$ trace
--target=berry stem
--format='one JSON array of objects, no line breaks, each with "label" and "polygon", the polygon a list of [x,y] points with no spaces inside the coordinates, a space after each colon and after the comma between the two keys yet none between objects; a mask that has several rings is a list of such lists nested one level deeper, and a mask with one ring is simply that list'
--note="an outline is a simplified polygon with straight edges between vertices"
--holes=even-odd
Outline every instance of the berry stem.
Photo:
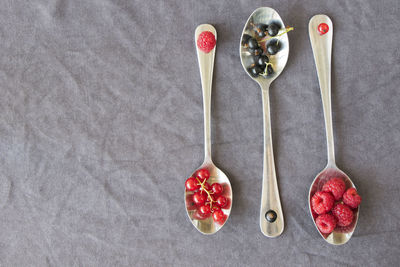
[{"label": "berry stem", "polygon": [[260,73],[260,75],[265,76],[269,75],[268,74],[267,69],[269,65],[273,66],[273,64],[271,63],[266,63],[266,66],[263,73]]},{"label": "berry stem", "polygon": [[280,37],[281,36],[290,31],[294,30],[294,27],[289,27],[285,28],[285,31],[275,36],[271,36],[267,35],[267,36],[260,40],[260,42],[264,42],[272,38]]},{"label": "berry stem", "polygon": [[196,176],[196,180],[200,183],[198,184],[202,187],[202,191],[203,189],[207,194],[208,196],[207,197],[210,201],[210,207],[212,210],[212,203],[215,202],[217,202],[213,200],[211,196],[212,192],[211,194],[205,187],[204,184],[206,181],[206,179],[202,180],[204,181],[202,183]]}]

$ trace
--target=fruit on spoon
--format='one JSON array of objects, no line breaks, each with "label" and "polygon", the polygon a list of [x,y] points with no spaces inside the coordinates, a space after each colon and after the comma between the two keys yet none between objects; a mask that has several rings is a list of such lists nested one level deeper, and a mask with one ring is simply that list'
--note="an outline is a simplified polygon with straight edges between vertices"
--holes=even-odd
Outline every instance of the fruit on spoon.
[{"label": "fruit on spoon", "polygon": [[194,193],[192,197],[192,203],[187,203],[186,205],[191,207],[196,206],[198,207],[192,209],[197,211],[197,219],[202,220],[206,219],[212,215],[215,222],[218,223],[223,223],[226,216],[220,209],[228,209],[229,199],[223,195],[224,189],[222,185],[218,183],[214,183],[210,185],[206,182],[210,177],[210,172],[206,169],[201,169],[195,172],[195,177],[191,177],[186,180],[185,185],[187,191],[193,191]]},{"label": "fruit on spoon", "polygon": [[320,232],[325,234],[329,234],[335,230],[342,232],[346,232],[346,227],[351,225],[355,219],[354,214],[361,202],[361,198],[354,187],[349,187],[346,191],[346,186],[343,180],[339,177],[333,177],[326,182],[322,187],[322,191],[318,191],[312,196],[310,204],[313,212],[316,225]]},{"label": "fruit on spoon", "polygon": [[214,35],[212,32],[208,31],[203,31],[199,36],[197,41],[197,45],[200,50],[206,53],[208,53],[214,48],[216,44],[216,40]]}]

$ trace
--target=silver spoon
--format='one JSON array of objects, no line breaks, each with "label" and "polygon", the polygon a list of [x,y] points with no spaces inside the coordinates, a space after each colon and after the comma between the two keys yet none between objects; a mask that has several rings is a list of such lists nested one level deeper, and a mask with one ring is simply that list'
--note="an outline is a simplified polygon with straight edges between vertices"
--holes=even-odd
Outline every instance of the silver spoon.
[{"label": "silver spoon", "polygon": [[251,78],[259,84],[262,90],[263,113],[264,129],[264,146],[263,177],[260,216],[260,227],[263,234],[269,237],[277,237],[284,231],[284,221],[278,188],[274,161],[272,141],[269,104],[269,88],[271,83],[278,77],[285,67],[288,58],[289,48],[289,41],[286,33],[278,38],[281,45],[281,49],[277,54],[268,57],[273,65],[274,73],[265,77],[259,76],[255,78],[251,76],[247,69],[251,63],[251,56],[247,49],[242,44],[243,35],[248,34],[254,36],[253,26],[259,23],[268,24],[275,22],[280,24],[283,29],[285,28],[284,24],[278,13],[274,9],[267,7],[262,7],[255,10],[249,17],[243,30],[240,45],[240,56],[242,65]]},{"label": "silver spoon", "polygon": [[[211,120],[210,116],[211,112],[211,103],[212,81],[215,54],[216,46],[208,53],[201,51],[196,44],[197,55],[199,64],[202,88],[203,95],[204,117],[204,134],[205,156],[204,163],[190,176],[194,176],[197,170],[202,169],[207,169],[210,173],[210,177],[207,181],[210,185],[213,183],[220,183],[223,187],[223,194],[228,200],[228,208],[221,209],[227,217],[223,224],[214,222],[212,216],[206,219],[199,219],[196,215],[196,210],[191,209],[190,199],[193,193],[193,192],[185,190],[185,200],[187,213],[192,223],[196,228],[199,231],[204,234],[213,234],[220,230],[227,220],[230,214],[232,205],[233,196],[230,182],[227,176],[218,168],[213,164],[211,156]],[[198,35],[204,31],[212,32],[217,40],[217,34],[215,29],[212,25],[206,24],[202,24],[197,27],[195,31],[195,42],[197,45]]]},{"label": "silver spoon", "polygon": [[[323,184],[333,177],[340,177],[344,179],[346,186],[346,188],[355,186],[349,177],[335,165],[334,145],[332,121],[331,100],[331,55],[332,47],[333,25],[329,17],[325,15],[314,15],[309,22],[309,33],[317,71],[321,93],[325,123],[327,146],[328,161],[327,165],[315,178],[310,188],[308,200],[311,216],[313,217],[310,203],[311,199],[315,192],[321,190]],[[353,223],[345,228],[334,229],[336,230],[329,235],[322,233],[317,229],[326,242],[335,245],[345,244],[351,237],[355,229],[358,219],[359,211],[359,207],[354,214]],[[326,23],[329,28],[327,32],[321,35],[318,31],[318,26],[322,23]],[[314,223],[315,225],[315,218],[313,218]]]}]

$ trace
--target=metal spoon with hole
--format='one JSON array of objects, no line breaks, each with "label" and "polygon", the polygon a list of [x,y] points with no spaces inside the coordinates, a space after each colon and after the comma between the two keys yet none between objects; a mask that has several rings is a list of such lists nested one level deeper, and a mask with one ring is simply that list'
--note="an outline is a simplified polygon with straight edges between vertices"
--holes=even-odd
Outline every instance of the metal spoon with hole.
[{"label": "metal spoon with hole", "polygon": [[[315,62],[318,76],[321,93],[325,123],[327,146],[328,161],[327,165],[315,178],[310,188],[308,200],[311,216],[314,217],[311,207],[310,201],[315,192],[321,190],[323,184],[333,177],[341,177],[345,182],[347,188],[355,186],[349,177],[337,167],[335,161],[333,132],[332,121],[331,98],[331,55],[332,47],[333,25],[329,17],[325,15],[316,15],[309,21],[309,34]],[[346,227],[336,229],[330,234],[323,234],[317,229],[326,242],[335,245],[345,244],[351,237],[355,229],[358,220],[359,208],[354,213],[354,218],[352,224]],[[326,32],[321,34],[318,30],[318,26],[324,22],[328,27]],[[315,225],[315,218],[313,218],[314,223]]]},{"label": "metal spoon with hole", "polygon": [[[214,164],[211,157],[211,104],[212,80],[215,54],[216,46],[210,52],[206,53],[200,50],[196,44],[197,55],[199,64],[203,96],[204,116],[204,142],[205,158],[203,164],[190,176],[195,176],[196,171],[200,169],[207,169],[210,173],[210,178],[206,181],[210,184],[215,183],[220,183],[223,187],[223,194],[228,200],[228,206],[222,209],[227,218],[222,224],[214,222],[212,216],[205,219],[199,218],[197,209],[192,209],[191,197],[193,192],[185,190],[185,200],[187,213],[190,220],[197,230],[204,234],[208,235],[213,234],[220,230],[227,221],[231,211],[233,196],[230,182],[227,176],[218,168]],[[206,24],[202,24],[197,27],[195,31],[195,42],[197,45],[198,36],[204,31],[208,31],[214,34],[216,40],[217,38],[217,34],[215,29],[212,25]]]},{"label": "metal spoon with hole", "polygon": [[247,49],[242,46],[243,34],[253,35],[253,26],[260,23],[267,24],[274,22],[280,24],[281,28],[285,28],[284,24],[280,16],[274,9],[267,7],[262,7],[257,9],[251,14],[246,23],[242,33],[242,37],[240,43],[240,56],[242,65],[251,78],[259,84],[262,90],[264,133],[264,146],[263,177],[260,216],[260,227],[263,234],[268,237],[277,237],[284,231],[284,219],[280,199],[275,169],[271,130],[269,102],[269,89],[272,82],[278,77],[285,67],[288,58],[289,50],[289,42],[287,34],[280,36],[279,40],[281,47],[280,51],[276,54],[269,57],[270,61],[273,65],[274,73],[270,75],[254,77],[248,72],[248,68],[251,63],[251,56]]}]

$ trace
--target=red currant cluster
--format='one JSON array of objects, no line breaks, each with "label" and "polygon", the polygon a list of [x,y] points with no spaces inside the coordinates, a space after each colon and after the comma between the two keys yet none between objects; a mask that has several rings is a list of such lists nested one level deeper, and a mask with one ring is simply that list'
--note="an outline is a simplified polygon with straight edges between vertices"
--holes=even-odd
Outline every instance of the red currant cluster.
[{"label": "red currant cluster", "polygon": [[211,186],[207,181],[210,177],[210,172],[206,169],[201,169],[196,171],[194,175],[186,180],[185,185],[187,191],[192,191],[195,193],[189,196],[188,202],[187,204],[188,210],[196,210],[194,218],[201,220],[203,220],[208,218],[212,215],[214,222],[219,223],[224,223],[227,217],[221,209],[228,208],[228,200],[223,194],[222,196],[224,190],[222,185],[218,183],[213,183]]}]

